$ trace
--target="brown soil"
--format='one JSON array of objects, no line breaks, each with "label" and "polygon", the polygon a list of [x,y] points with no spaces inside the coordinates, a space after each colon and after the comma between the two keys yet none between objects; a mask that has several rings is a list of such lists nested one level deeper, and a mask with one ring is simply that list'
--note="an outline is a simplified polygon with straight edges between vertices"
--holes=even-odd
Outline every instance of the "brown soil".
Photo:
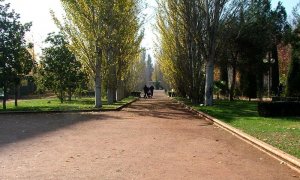
[{"label": "brown soil", "polygon": [[151,99],[142,99],[120,112],[54,114],[0,115],[0,179],[173,179],[285,179],[299,179],[299,174],[281,163],[227,132],[199,118],[169,99],[161,92],[156,92],[155,97]]}]

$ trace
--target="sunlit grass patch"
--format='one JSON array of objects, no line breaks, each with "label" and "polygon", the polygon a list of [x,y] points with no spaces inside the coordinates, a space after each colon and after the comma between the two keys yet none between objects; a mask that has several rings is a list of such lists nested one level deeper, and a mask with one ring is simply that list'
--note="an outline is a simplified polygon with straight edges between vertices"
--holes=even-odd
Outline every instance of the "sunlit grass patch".
[{"label": "sunlit grass patch", "polygon": [[[134,100],[136,98],[132,97],[129,97],[122,100],[111,105],[108,105],[106,100],[104,99],[102,100],[103,106],[101,109],[95,108],[94,105],[95,103],[94,98],[85,98],[77,99],[70,101],[64,101],[64,103],[62,103],[56,98],[37,99],[27,100],[20,100],[18,103],[18,107],[14,107],[14,101],[10,101],[7,103],[7,107],[6,111],[70,111],[91,110],[114,110]],[[5,111],[2,109],[0,109],[0,113],[1,112]]]},{"label": "sunlit grass patch", "polygon": [[258,116],[257,107],[257,102],[241,101],[237,101],[231,102],[224,100],[218,100],[214,101],[214,106],[206,107],[207,106],[194,105],[183,99],[179,99],[195,109],[206,113],[214,117],[255,137],[290,154],[300,158],[300,117],[286,117],[266,118]]}]

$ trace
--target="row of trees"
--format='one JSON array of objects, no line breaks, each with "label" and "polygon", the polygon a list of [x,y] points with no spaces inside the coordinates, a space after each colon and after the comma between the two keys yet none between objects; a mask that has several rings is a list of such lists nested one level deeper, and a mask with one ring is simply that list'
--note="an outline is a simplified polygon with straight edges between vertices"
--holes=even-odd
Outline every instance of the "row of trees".
[{"label": "row of trees", "polygon": [[194,0],[190,1],[186,0],[179,0],[175,1],[169,0],[164,1],[160,0],[158,3],[158,12],[157,27],[160,34],[161,43],[159,43],[160,47],[156,55],[158,61],[165,76],[172,86],[174,86],[180,95],[189,97],[193,103],[197,103],[204,100],[206,105],[212,105],[213,93],[214,65],[217,46],[217,36],[219,29],[220,21],[223,10],[227,1],[223,0],[207,1],[209,0]]},{"label": "row of trees", "polygon": [[[280,2],[274,10],[271,9],[271,2],[268,0],[238,0],[240,1],[220,0],[211,1],[205,0],[181,0],[173,1],[169,0],[165,1],[160,0],[157,15],[157,27],[161,38],[156,54],[159,63],[167,81],[175,88],[180,95],[189,97],[193,103],[197,103],[202,102],[206,105],[212,105],[213,86],[214,74],[214,66],[218,66],[221,80],[225,82],[229,90],[230,99],[233,100],[238,88],[241,94],[250,98],[262,97],[264,91],[263,87],[264,77],[270,66],[272,66],[272,88],[275,92],[279,84],[278,57],[277,44],[284,43],[291,31],[291,26],[288,24],[285,9]],[[271,58],[275,60],[275,64],[264,63],[262,59],[266,59],[268,63]],[[237,77],[239,80],[239,87],[237,83]]]},{"label": "row of trees", "polygon": [[33,58],[34,54],[30,52],[34,44],[27,45],[25,41],[25,33],[30,30],[31,23],[21,24],[19,20],[19,15],[9,8],[9,4],[0,5],[0,28],[1,32],[0,53],[1,60],[0,65],[0,87],[3,87],[4,93],[3,107],[5,110],[8,90],[14,88],[16,92],[16,107],[17,105],[17,92],[21,79],[29,74],[33,76],[38,89],[42,91],[49,90],[54,91],[62,103],[67,96],[70,101],[75,91],[81,90],[91,84],[95,90],[95,107],[102,107],[101,97],[106,96],[110,104],[124,97],[125,91],[129,92],[137,87],[137,82],[144,83],[144,80],[146,68],[145,59],[141,58],[144,51],[140,49],[140,44],[143,37],[143,32],[141,29],[142,22],[141,17],[141,5],[139,0],[125,0],[111,1],[93,0],[87,1],[83,0],[79,1],[61,0],[65,13],[64,22],[59,21],[51,11],[55,22],[62,32],[58,33],[50,33],[45,41],[47,47],[43,49],[43,53],[40,62],[36,63]]},{"label": "row of trees", "polygon": [[116,94],[118,87],[125,86],[129,86],[131,83],[127,81],[130,77],[135,64],[139,59],[140,49],[140,43],[144,34],[140,31],[141,21],[138,16],[140,15],[140,0],[114,0],[110,1],[94,0],[61,0],[66,15],[63,22],[58,20],[52,12],[53,18],[60,29],[70,42],[68,47],[75,56],[82,64],[83,67],[94,81],[95,91],[95,107],[102,107],[102,91],[107,92],[108,103],[112,103],[117,100]]}]

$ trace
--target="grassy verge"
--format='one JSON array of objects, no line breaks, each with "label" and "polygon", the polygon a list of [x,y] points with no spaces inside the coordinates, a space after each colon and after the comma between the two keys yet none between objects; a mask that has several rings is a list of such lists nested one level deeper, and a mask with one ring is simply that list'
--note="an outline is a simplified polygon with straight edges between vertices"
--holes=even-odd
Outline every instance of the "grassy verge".
[{"label": "grassy verge", "polygon": [[206,113],[214,117],[259,139],[290,154],[296,157],[300,158],[300,117],[291,117],[269,118],[259,117],[257,110],[257,102],[239,101],[230,102],[228,101],[215,101],[213,107],[195,106],[191,105],[189,102],[183,99],[177,99],[183,101],[188,105],[192,106],[195,109]]},{"label": "grassy verge", "polygon": [[136,98],[132,97],[127,97],[129,98],[126,98],[121,101],[117,102],[112,105],[108,105],[106,100],[103,100],[103,107],[100,109],[94,108],[94,98],[83,98],[70,101],[65,101],[64,103],[60,103],[59,99],[53,98],[40,99],[24,100],[20,100],[18,103],[18,107],[14,107],[14,101],[10,101],[7,103],[7,107],[6,111],[0,108],[0,112],[14,111],[61,111],[92,110],[114,110],[134,100]]}]

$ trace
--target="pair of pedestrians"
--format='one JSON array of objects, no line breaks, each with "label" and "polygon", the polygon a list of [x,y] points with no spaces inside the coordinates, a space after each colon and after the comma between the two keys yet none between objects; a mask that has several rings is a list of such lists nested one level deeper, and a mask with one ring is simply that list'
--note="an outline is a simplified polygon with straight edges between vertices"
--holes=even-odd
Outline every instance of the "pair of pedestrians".
[{"label": "pair of pedestrians", "polygon": [[146,84],[143,89],[144,91],[144,98],[152,98],[153,97],[154,87],[152,84],[149,88]]}]

